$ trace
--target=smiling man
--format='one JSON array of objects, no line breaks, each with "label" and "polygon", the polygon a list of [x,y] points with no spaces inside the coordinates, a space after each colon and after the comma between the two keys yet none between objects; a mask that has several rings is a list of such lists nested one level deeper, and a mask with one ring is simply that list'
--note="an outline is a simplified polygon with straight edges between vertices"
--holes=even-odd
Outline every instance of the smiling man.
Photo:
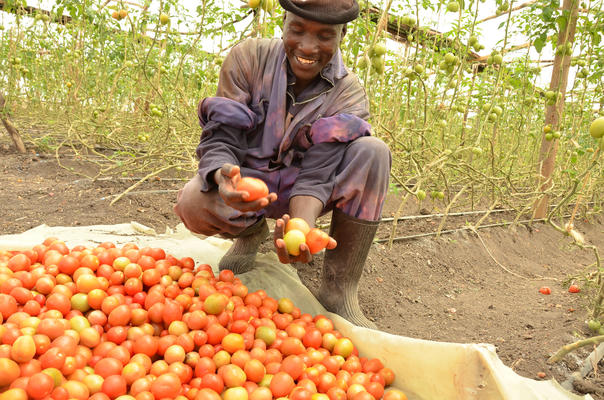
[{"label": "smiling man", "polygon": [[[370,134],[368,99],[356,76],[344,65],[339,47],[346,32],[346,23],[358,17],[359,7],[356,0],[279,0],[285,10],[283,39],[249,39],[233,47],[222,66],[216,96],[203,99],[199,104],[198,115],[203,131],[197,153],[200,160],[198,173],[179,193],[175,211],[190,230],[197,233],[235,238],[235,242],[220,262],[219,268],[241,273],[251,270],[260,243],[268,236],[267,218],[276,219],[273,241],[280,261],[298,266],[313,260],[306,244],[300,245],[300,255],[295,257],[287,254],[283,238],[284,227],[291,216],[305,219],[312,228],[320,215],[333,211],[330,230],[331,238],[324,256],[321,285],[315,295],[325,308],[360,326],[375,327],[361,312],[357,295],[358,283],[376,231],[387,189],[391,160],[389,149],[383,142]],[[236,191],[235,187],[241,176],[257,177],[266,182],[271,194],[251,202],[244,201],[245,192]]]}]

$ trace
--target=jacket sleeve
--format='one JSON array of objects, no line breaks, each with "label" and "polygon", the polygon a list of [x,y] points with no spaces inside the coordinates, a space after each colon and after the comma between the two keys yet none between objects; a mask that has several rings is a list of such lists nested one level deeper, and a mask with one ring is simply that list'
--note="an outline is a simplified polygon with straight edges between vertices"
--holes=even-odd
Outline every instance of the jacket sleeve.
[{"label": "jacket sleeve", "polygon": [[251,72],[249,45],[243,43],[233,47],[225,59],[222,66],[216,96],[203,99],[198,105],[198,118],[203,131],[196,152],[199,159],[198,172],[202,179],[202,191],[208,191],[215,187],[213,176],[214,171],[220,168],[226,163],[241,165],[247,152],[247,134],[256,124],[256,117],[247,106],[251,97],[249,79]]},{"label": "jacket sleeve", "polygon": [[339,109],[333,115],[319,119],[312,124],[309,135],[312,144],[304,154],[300,171],[289,198],[299,195],[305,195],[312,196],[320,200],[325,207],[334,188],[337,169],[344,156],[348,143],[362,136],[369,136],[371,132],[371,126],[366,120],[369,116],[367,99],[362,88],[355,77],[353,83],[342,91],[338,97]]}]

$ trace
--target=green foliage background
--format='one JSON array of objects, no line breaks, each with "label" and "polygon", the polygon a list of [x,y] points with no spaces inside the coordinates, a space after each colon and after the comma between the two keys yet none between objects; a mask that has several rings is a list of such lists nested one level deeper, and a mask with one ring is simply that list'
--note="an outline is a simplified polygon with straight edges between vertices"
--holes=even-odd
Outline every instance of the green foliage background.
[{"label": "green foliage background", "polygon": [[[200,1],[195,10],[188,10],[176,0],[139,2],[140,6],[116,2],[61,0],[50,13],[28,13],[20,0],[4,1],[5,11],[17,15],[16,22],[0,29],[0,89],[8,98],[8,111],[19,123],[31,149],[59,154],[68,149],[99,164],[99,175],[147,175],[172,170],[191,176],[196,167],[194,152],[200,133],[195,107],[202,97],[214,95],[222,58],[233,44],[249,36],[279,36],[282,10],[271,1],[266,0],[255,10],[236,4],[226,10],[219,1]],[[457,201],[461,207],[500,206],[527,212],[539,194],[537,178],[539,148],[544,134],[544,110],[546,103],[559,101],[559,96],[535,85],[540,69],[530,58],[528,48],[507,54],[509,36],[518,31],[530,37],[532,48],[556,47],[557,33],[569,20],[557,1],[540,1],[511,14],[514,3],[497,2],[506,39],[480,64],[471,51],[481,50],[476,17],[481,2],[462,1],[458,12],[445,14],[455,22],[453,30],[434,36],[420,18],[427,13],[446,13],[447,4],[424,1],[412,2],[393,2],[387,21],[403,33],[395,35],[377,27],[382,9],[375,7],[376,13],[365,12],[350,25],[341,48],[348,66],[357,73],[371,100],[373,133],[387,142],[394,154],[392,188],[403,198],[432,199],[435,207],[445,208],[462,191]],[[604,14],[601,0],[582,4],[576,37],[567,50],[573,53],[572,63],[578,74],[566,96],[566,104],[559,130],[551,133],[560,145],[551,195],[554,199],[581,197],[591,210],[601,209],[603,176],[597,142],[587,134],[590,122],[604,113],[604,45]],[[111,15],[125,9],[128,15],[119,21]],[[159,24],[160,12],[170,16],[169,24]],[[56,23],[61,15],[70,17],[64,25]],[[361,2],[366,11],[372,4]]]}]

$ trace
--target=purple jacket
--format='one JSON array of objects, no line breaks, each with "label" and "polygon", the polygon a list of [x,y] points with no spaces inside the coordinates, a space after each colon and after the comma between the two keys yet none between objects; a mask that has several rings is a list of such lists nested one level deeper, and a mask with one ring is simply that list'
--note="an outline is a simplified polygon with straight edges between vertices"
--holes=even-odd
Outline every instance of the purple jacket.
[{"label": "purple jacket", "polygon": [[331,193],[335,169],[342,158],[347,143],[359,137],[369,135],[371,126],[366,120],[369,116],[367,97],[356,76],[348,71],[344,64],[339,49],[321,73],[321,79],[306,89],[295,99],[290,87],[296,80],[290,71],[281,39],[249,39],[233,47],[222,65],[216,96],[203,99],[198,105],[198,116],[203,131],[197,153],[200,160],[198,172],[203,180],[202,191],[207,191],[215,187],[211,174],[225,163],[229,163],[265,172],[286,169],[297,175],[290,197],[301,194],[314,196],[325,204]]}]

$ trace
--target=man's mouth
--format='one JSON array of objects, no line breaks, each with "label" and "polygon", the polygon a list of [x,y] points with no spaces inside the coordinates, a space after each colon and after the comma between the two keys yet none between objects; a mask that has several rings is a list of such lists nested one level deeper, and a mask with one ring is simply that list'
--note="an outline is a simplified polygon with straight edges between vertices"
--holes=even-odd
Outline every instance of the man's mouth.
[{"label": "man's mouth", "polygon": [[310,65],[317,62],[316,60],[308,59],[298,56],[296,56],[297,61],[302,64],[305,65]]}]

